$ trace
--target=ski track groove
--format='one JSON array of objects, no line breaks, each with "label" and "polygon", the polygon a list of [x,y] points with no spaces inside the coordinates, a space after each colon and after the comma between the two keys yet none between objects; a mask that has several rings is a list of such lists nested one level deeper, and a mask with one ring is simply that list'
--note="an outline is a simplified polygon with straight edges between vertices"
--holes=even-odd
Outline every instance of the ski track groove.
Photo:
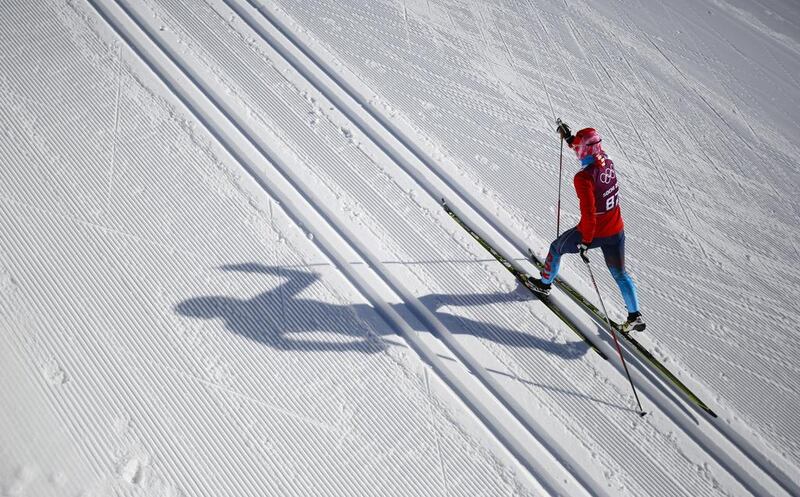
[{"label": "ski track groove", "polygon": [[[413,245],[411,246],[417,246],[415,245],[411,244]],[[406,229],[406,231],[407,231],[407,230]]]},{"label": "ski track groove", "polygon": [[[710,447],[706,447],[706,450],[711,450]],[[700,443],[698,440],[698,444],[699,442],[702,446],[703,445],[701,441]],[[743,448],[741,449],[746,451],[746,449]]]},{"label": "ski track groove", "polygon": [[[101,357],[102,355],[101,351],[92,351],[91,357]],[[41,300],[44,301],[55,301],[55,295],[47,295],[49,300]],[[92,345],[87,343],[87,348],[91,351]],[[218,416],[212,415],[209,419],[216,419]],[[233,447],[229,447],[232,454],[233,452]],[[108,441],[104,441],[104,445],[108,445]],[[226,437],[222,440],[228,440],[230,437]],[[77,377],[82,377],[82,374],[78,374]],[[184,457],[188,454],[183,454],[182,457]],[[110,415],[106,416],[110,419],[111,417]],[[91,371],[91,368],[86,368],[90,371]],[[42,233],[47,230],[43,230]],[[87,269],[89,268],[84,268]]]},{"label": "ski track groove", "polygon": [[[600,418],[590,412],[581,417],[583,400],[581,396],[562,395],[557,402],[547,403],[547,407],[551,412],[560,411],[561,415],[573,416],[578,422],[576,426],[590,426],[594,428],[591,435],[606,442],[601,446],[585,442],[587,433],[566,426],[593,454],[601,450],[615,458],[626,458],[636,460],[639,467],[654,470],[664,461],[654,459],[652,454],[658,451],[643,450],[633,437],[636,433],[621,433],[615,430],[618,419],[602,414]],[[511,357],[498,357],[505,366],[522,378],[542,378],[542,372],[550,371],[559,365],[539,362],[533,358],[529,361]],[[655,488],[664,489],[665,495],[674,495],[681,485],[675,477],[662,478],[658,471],[652,471],[653,480],[663,480]],[[593,390],[598,397],[614,397],[628,404],[630,395],[622,391],[616,386],[609,384],[607,391]],[[560,375],[552,385],[547,387],[562,391],[567,391],[574,386],[566,375]],[[547,402],[543,399],[538,397],[531,386],[526,385],[526,389],[537,398],[539,402]],[[626,481],[626,488],[635,489],[639,484],[634,481]],[[660,445],[661,441],[657,442],[651,438],[648,448],[652,449]],[[582,373],[589,377],[592,371],[588,367]],[[645,492],[645,489],[640,488],[631,492]],[[495,347],[495,353],[503,350],[499,347]],[[626,442],[621,442],[622,438],[627,438]],[[555,380],[551,374],[550,381]],[[699,491],[695,495],[702,495]]]},{"label": "ski track groove", "polygon": [[[102,445],[111,446],[111,441],[104,439],[96,443],[91,444],[89,452],[94,454],[93,461],[100,461],[104,459],[103,454],[97,452],[97,447]],[[78,378],[89,377],[83,375],[90,375],[91,368],[82,369],[81,367],[70,368],[70,374]],[[99,350],[92,350],[96,341],[86,342],[84,348],[91,351],[91,357],[103,357],[103,351]],[[59,293],[50,292],[38,301],[48,301],[57,302]],[[71,319],[76,320],[80,317],[71,312],[75,310],[72,307],[67,307],[64,311],[64,316],[68,315]],[[177,456],[173,456],[174,460],[186,460],[188,455],[184,453]],[[89,274],[90,268],[86,266],[81,266],[82,274]],[[86,398],[77,404],[91,405],[90,399]],[[91,432],[90,425],[82,425],[84,432]],[[196,493],[197,488],[186,484],[184,488],[189,489]],[[51,230],[41,228],[32,232],[34,233],[47,232]],[[234,447],[228,447],[229,453],[234,453]],[[106,412],[106,419],[111,419],[112,415]],[[207,419],[213,419],[219,417],[213,414]],[[256,488],[250,487],[251,493],[255,493]],[[237,494],[244,488],[238,487]],[[222,442],[231,438],[229,437],[224,437]],[[96,370],[100,370],[99,365],[95,365]],[[26,236],[21,239],[30,239],[30,236]],[[157,160],[153,160],[153,164],[158,164]],[[158,156],[153,156],[153,159],[158,159]],[[251,468],[252,470],[257,471],[257,468]],[[121,391],[125,391],[121,388],[117,387]],[[85,423],[91,423],[87,419]],[[417,494],[422,495],[421,490]],[[224,447],[224,443],[219,444]],[[114,384],[118,385],[118,381]],[[135,368],[130,369],[135,371]],[[47,213],[52,215],[54,213]],[[42,329],[48,329],[46,327]],[[156,428],[154,425],[152,428]],[[165,170],[166,168],[161,168]],[[321,489],[316,490],[321,491]]]},{"label": "ski track groove", "polygon": [[[428,275],[435,276],[436,281],[447,282],[446,287],[451,288],[458,286],[458,281],[453,278],[451,274],[440,268],[437,264],[433,269],[425,269],[420,267],[420,269],[412,268],[411,272],[417,274],[421,281],[425,281]],[[385,226],[392,229],[386,229],[391,233],[398,233],[407,232],[412,225],[410,221],[406,221],[402,215],[394,215],[400,212],[392,212],[393,215],[388,215],[380,221],[379,226]],[[481,121],[481,116],[477,113],[485,110],[476,108],[475,119],[463,119],[463,114],[461,116],[465,125],[460,127],[461,132],[466,133],[466,136],[480,136],[475,134],[479,129],[479,124]],[[301,120],[302,117],[298,111],[294,116],[290,116],[283,114],[280,120],[287,123],[284,129],[290,131],[294,131],[292,140],[296,142],[298,137],[302,136],[302,130],[299,126],[295,127],[291,127],[287,125],[295,120]],[[356,168],[347,168],[337,170],[334,176],[345,179],[348,185],[359,183],[359,179],[356,174]],[[476,139],[470,139],[474,144],[476,150],[483,150],[490,149],[498,155],[504,155],[504,152],[498,147],[496,147],[482,140]],[[411,258],[422,258],[427,252],[421,249],[423,246],[430,250],[436,248],[430,243],[424,244],[420,243],[410,245],[418,251],[410,251]],[[492,323],[501,323],[505,322],[507,324],[511,321],[508,315],[504,315],[501,311],[493,306],[491,308]],[[537,369],[535,364],[532,360],[530,363],[521,363],[522,369],[531,373],[533,377],[536,377]],[[451,92],[445,92],[441,95],[449,99],[458,98],[461,93],[455,90],[461,90],[463,87],[457,87]],[[344,163],[348,163],[344,156],[337,153],[332,155],[333,159],[331,163],[335,164]],[[244,81],[251,83],[250,91],[252,92],[260,87],[257,79],[251,78]],[[273,106],[269,106],[269,100],[264,96],[259,103],[264,107],[273,110],[281,110]],[[366,195],[367,191],[361,201],[368,200],[375,198],[383,198],[377,190],[373,190],[375,195]],[[250,384],[256,381],[250,378],[240,378],[248,387],[256,389],[257,388]],[[566,398],[565,405],[569,404],[573,409],[579,405],[574,399]],[[295,310],[290,305],[289,311],[294,313],[294,315],[299,317],[303,311],[299,308]],[[625,446],[621,444],[615,448],[618,454],[625,451]],[[256,348],[257,344],[256,340],[252,340],[248,342],[248,348]],[[479,301],[474,299],[464,298],[463,303],[478,303]],[[153,155],[150,160],[156,161],[158,157],[155,150],[149,152]],[[233,438],[225,438],[220,441],[223,445],[229,442]],[[204,44],[203,48],[210,50],[214,43]],[[457,110],[453,109],[446,109],[452,115],[456,115]],[[380,208],[381,204],[370,206],[369,210]],[[457,239],[451,238],[456,246],[462,245]],[[252,411],[248,411],[251,416],[256,417],[255,406]],[[613,419],[607,419],[608,423],[603,423],[603,426],[613,424]],[[141,294],[146,293],[144,288],[135,288]],[[288,101],[283,100],[289,108],[294,108]],[[162,398],[159,401],[166,404],[170,401]],[[279,100],[284,98],[276,93],[274,94]],[[419,496],[424,494],[423,489],[419,489]],[[254,283],[252,289],[256,289],[260,286]],[[106,247],[106,250],[113,251],[113,247]],[[395,432],[392,439],[397,440],[397,435]],[[188,485],[182,488],[198,488]],[[170,445],[167,443],[160,443],[159,446]],[[91,160],[101,160],[101,157],[96,157]],[[233,446],[228,446],[228,450],[234,450]],[[547,369],[543,365],[540,369],[543,371]],[[492,114],[492,117],[498,118],[498,115]],[[250,468],[254,471],[258,471],[258,468]],[[145,432],[152,433],[152,430],[145,430]],[[252,491],[258,490],[255,488],[248,489]],[[584,423],[592,420],[584,419]],[[229,57],[223,60],[231,61]],[[91,116],[81,116],[89,119]],[[122,350],[128,350],[124,345]],[[592,370],[587,365],[585,369]],[[326,158],[322,157],[317,160],[323,160]],[[332,146],[332,142],[325,142]],[[337,173],[343,173],[340,177]],[[494,223],[500,223],[496,219]],[[399,253],[391,255],[403,255]],[[188,349],[186,355],[190,355]],[[667,484],[663,480],[661,484]],[[244,489],[238,488],[239,492]],[[667,492],[663,495],[670,495]],[[360,204],[365,206],[370,204]],[[405,222],[400,222],[401,218]],[[136,366],[131,366],[134,370]],[[87,368],[88,372],[92,368]],[[128,392],[134,396],[133,392]],[[653,461],[655,465],[658,461]],[[182,481],[182,485],[187,483]],[[111,414],[106,415],[110,418]],[[87,346],[93,346],[87,343]],[[224,413],[217,413],[222,414],[224,418]],[[398,259],[402,260],[402,256]],[[140,399],[140,402],[145,402]],[[569,386],[575,386],[567,384]]]},{"label": "ski track groove", "polygon": [[[92,470],[95,475],[99,475],[103,473],[101,463],[104,458],[95,444],[91,444],[86,438],[78,436],[79,433],[85,433],[84,429],[88,428],[89,420],[79,419],[71,423],[67,423],[67,428],[73,438],[86,456],[86,460],[92,465]],[[63,411],[66,405],[72,405],[67,398],[63,396],[55,395],[52,390],[45,389],[46,394],[51,404],[57,406],[56,408]],[[35,294],[53,299],[58,293],[47,289],[31,289]],[[35,313],[30,313],[34,322],[40,325],[45,324],[41,320],[40,316]],[[4,225],[4,232],[13,236],[15,232],[10,226]],[[31,339],[27,339],[25,344],[21,346],[30,350],[32,346]],[[32,356],[36,357],[42,362],[41,353],[28,354],[28,358]],[[47,355],[51,357],[56,357],[51,350],[46,350]],[[28,239],[23,237],[17,237],[20,241]],[[81,425],[81,429],[76,429],[76,425]],[[49,300],[55,304],[58,300]],[[35,365],[41,368],[41,363]],[[88,457],[89,453],[94,457]],[[24,260],[22,266],[25,267]],[[71,309],[66,310],[68,313]]]},{"label": "ski track groove", "polygon": [[[393,432],[393,427],[388,426],[385,433],[379,433],[378,436],[383,437],[387,440],[398,440],[402,441],[406,439],[402,435],[402,432]],[[362,411],[367,411],[370,406],[368,405],[358,404]],[[308,384],[312,384],[312,378],[308,378],[304,383]],[[391,390],[386,393],[394,395],[394,390]],[[406,446],[407,450],[411,446]]]},{"label": "ski track groove", "polygon": [[[83,341],[82,346],[88,353],[83,359],[87,362],[80,361],[70,365],[70,375],[76,378],[92,378],[91,370],[100,370],[91,368],[98,362],[95,358],[103,356],[97,345],[98,341]],[[94,461],[108,460],[108,455],[99,452],[99,446],[112,447],[116,444],[111,443],[110,439],[102,437],[106,433],[101,430],[89,430],[89,424],[95,426],[96,420],[73,419],[73,423],[85,423],[80,433],[93,433],[100,438],[99,443],[94,443],[91,448],[94,453]],[[110,413],[105,402],[100,402],[93,396],[78,397],[71,405],[64,396],[52,395],[62,406],[69,405],[72,411],[75,405],[91,405],[99,407],[104,416],[105,426],[110,425],[109,421],[114,419],[114,415]],[[49,285],[41,290],[46,298],[39,301],[49,302],[53,305],[60,308],[60,313],[66,315],[73,314],[73,322],[82,322],[73,307],[61,304],[60,296],[63,292],[52,289]],[[126,379],[109,377],[105,380],[112,382],[116,391],[126,391],[128,383]],[[26,233],[22,240],[35,239],[37,233],[48,232],[40,228]],[[47,323],[40,322],[41,329],[49,329]],[[59,357],[53,350],[48,350],[49,354],[54,357]],[[79,340],[83,339],[81,333],[74,336]],[[187,488],[191,488],[188,482],[184,482]],[[57,332],[53,336],[61,336]],[[74,284],[71,280],[67,285]],[[85,270],[82,274],[89,274]],[[158,434],[158,429],[153,432]],[[77,285],[73,289],[78,289]]]},{"label": "ski track groove", "polygon": [[[198,81],[195,76],[189,76],[190,75],[185,73],[185,75],[190,77],[190,81],[191,80],[193,84],[198,85]],[[125,16],[130,19],[133,20],[130,11],[126,11]],[[327,220],[327,222],[333,222],[328,216],[328,214],[324,214],[324,216]],[[232,120],[235,125],[235,119],[228,115],[227,118]],[[162,51],[164,49],[164,45],[159,45],[159,47]],[[192,103],[188,102],[187,101],[187,105],[191,108]],[[181,67],[180,71],[185,71],[186,69]],[[293,183],[293,188],[297,188],[297,185]],[[303,193],[303,197],[304,196],[308,195],[305,193]],[[158,74],[158,69],[155,69],[157,74]],[[151,68],[155,67],[156,66],[151,66]],[[335,224],[331,226],[335,227]],[[109,18],[105,19],[109,20]],[[112,22],[112,26],[114,25]],[[97,7],[97,5],[94,6]],[[141,24],[140,27],[142,27]],[[147,32],[146,29],[145,32]],[[169,54],[168,57],[170,57]],[[168,51],[167,54],[169,53]],[[305,197],[308,198],[310,197]]]},{"label": "ski track groove", "polygon": [[[401,232],[409,233],[409,232],[413,233],[413,231],[409,231],[410,226],[408,225],[404,225],[406,226],[402,226],[402,228]],[[375,195],[371,196],[367,195],[365,199],[369,199],[382,198],[378,195]],[[381,225],[390,226],[391,224],[392,223],[383,222],[385,223],[381,223]],[[422,255],[411,254],[417,256],[415,257],[419,257]],[[412,244],[411,246],[417,246]],[[433,248],[432,246],[429,248]]]},{"label": "ski track groove", "polygon": [[[644,458],[643,457],[643,459],[644,459]],[[637,460],[638,460],[638,459],[637,458]]]}]

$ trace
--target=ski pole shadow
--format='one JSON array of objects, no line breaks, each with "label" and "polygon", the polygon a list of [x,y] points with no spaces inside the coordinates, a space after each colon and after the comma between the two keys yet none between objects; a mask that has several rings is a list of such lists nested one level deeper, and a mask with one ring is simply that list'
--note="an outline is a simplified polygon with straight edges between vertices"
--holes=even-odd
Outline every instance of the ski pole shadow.
[{"label": "ski pole shadow", "polygon": [[[221,266],[221,271],[259,274],[279,277],[282,281],[278,286],[248,299],[220,296],[204,296],[187,299],[174,307],[176,314],[190,318],[223,321],[227,330],[278,350],[358,352],[368,354],[379,353],[392,344],[391,337],[396,336],[395,330],[383,319],[376,319],[377,311],[369,304],[340,305],[307,298],[308,291],[320,278],[319,274],[294,268],[249,263]],[[525,300],[517,289],[506,293],[479,293],[462,295],[430,294],[419,299],[453,334],[467,334],[512,347],[533,348],[568,359],[576,359],[586,354],[590,348],[583,342],[558,343],[521,331],[456,315],[444,309],[460,306],[476,306]],[[414,315],[413,310],[406,304],[394,304],[395,310],[402,316]]]}]

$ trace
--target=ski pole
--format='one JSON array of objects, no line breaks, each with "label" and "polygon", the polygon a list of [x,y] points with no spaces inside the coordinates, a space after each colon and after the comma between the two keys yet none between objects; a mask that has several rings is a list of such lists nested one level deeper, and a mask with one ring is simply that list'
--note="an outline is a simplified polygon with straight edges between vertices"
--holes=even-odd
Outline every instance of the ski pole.
[{"label": "ski pole", "polygon": [[603,301],[591,267],[589,257],[582,251],[580,255],[588,270],[592,282],[601,305],[602,310],[609,328],[611,331],[616,348],[621,360],[624,370],[629,381],[638,407],[638,414],[643,417],[646,413],[643,409],[633,382],[626,363],[617,337],[615,329],[611,324]]},{"label": "ski pole", "polygon": [[[560,217],[561,195],[562,181],[563,159],[563,143],[564,141],[562,137],[560,140],[560,147],[559,170],[558,189],[557,212],[557,234],[556,238],[560,237]],[[562,122],[559,117],[556,121],[558,126],[562,126]]]}]

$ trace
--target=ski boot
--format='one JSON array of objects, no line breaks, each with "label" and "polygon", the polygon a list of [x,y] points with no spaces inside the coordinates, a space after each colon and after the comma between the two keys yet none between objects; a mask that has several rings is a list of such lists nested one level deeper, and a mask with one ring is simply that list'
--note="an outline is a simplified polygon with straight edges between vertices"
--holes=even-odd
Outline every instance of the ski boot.
[{"label": "ski boot", "polygon": [[633,330],[639,332],[643,332],[646,328],[646,324],[640,312],[636,311],[638,312],[629,313],[626,322],[621,325],[621,332],[626,334]]},{"label": "ski boot", "polygon": [[528,277],[527,281],[527,285],[529,289],[538,294],[543,296],[547,296],[550,294],[552,285],[543,283],[541,279],[539,278]]}]

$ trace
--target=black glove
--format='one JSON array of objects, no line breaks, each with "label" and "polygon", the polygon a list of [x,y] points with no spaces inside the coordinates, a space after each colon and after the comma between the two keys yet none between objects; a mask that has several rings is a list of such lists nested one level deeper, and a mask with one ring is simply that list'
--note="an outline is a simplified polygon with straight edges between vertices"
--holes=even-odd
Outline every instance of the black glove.
[{"label": "black glove", "polygon": [[588,252],[589,247],[588,245],[584,243],[580,243],[579,245],[578,243],[578,248],[579,254],[583,261],[588,264],[589,262],[588,256],[586,254],[587,250]]},{"label": "black glove", "polygon": [[572,138],[571,130],[567,124],[558,119],[557,121],[557,126],[556,130],[559,134],[562,139],[570,142]]}]

